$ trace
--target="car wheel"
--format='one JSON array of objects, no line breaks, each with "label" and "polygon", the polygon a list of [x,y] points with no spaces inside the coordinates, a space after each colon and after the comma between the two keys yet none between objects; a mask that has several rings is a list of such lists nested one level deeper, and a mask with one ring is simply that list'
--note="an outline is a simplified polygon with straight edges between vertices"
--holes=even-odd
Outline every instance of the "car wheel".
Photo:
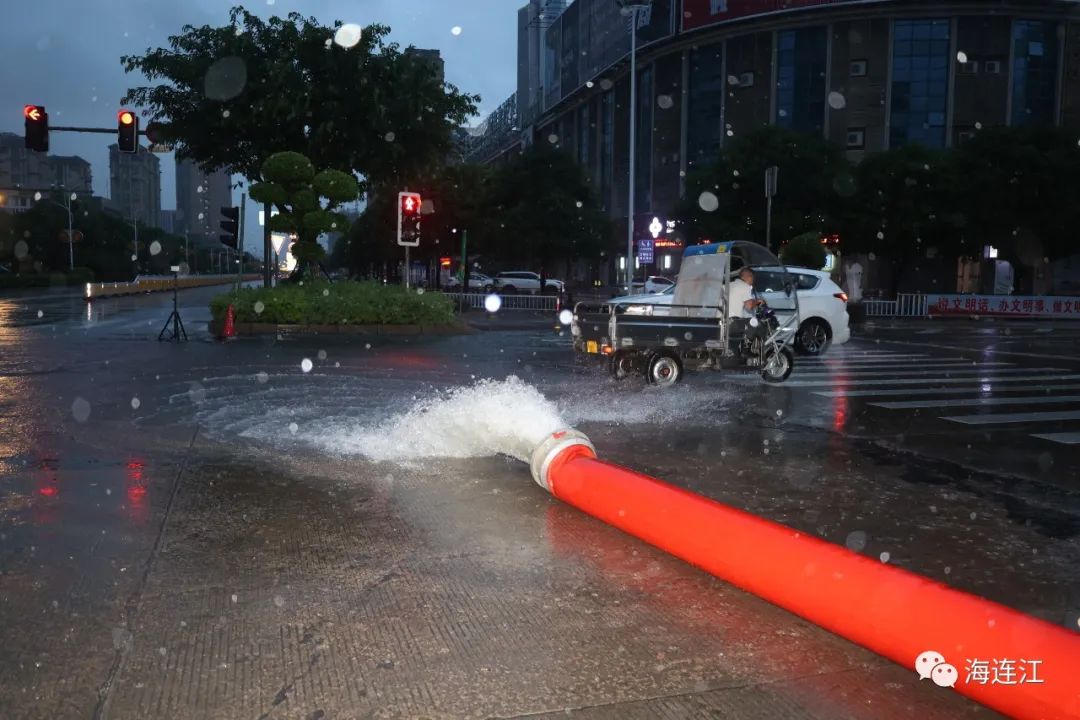
[{"label": "car wheel", "polygon": [[683,379],[683,365],[678,356],[673,353],[664,352],[654,354],[648,359],[646,370],[646,378],[649,384],[665,387],[673,386]]},{"label": "car wheel", "polygon": [[826,350],[831,339],[830,327],[823,321],[819,319],[810,319],[803,323],[800,327],[796,337],[796,348],[801,354],[814,356],[823,354]]},{"label": "car wheel", "polygon": [[633,372],[635,365],[635,359],[632,353],[620,350],[616,352],[609,358],[608,369],[611,376],[616,380],[624,380]]},{"label": "car wheel", "polygon": [[765,352],[765,364],[761,372],[762,378],[769,383],[782,383],[791,375],[794,365],[794,356],[787,347],[777,349],[772,347]]}]

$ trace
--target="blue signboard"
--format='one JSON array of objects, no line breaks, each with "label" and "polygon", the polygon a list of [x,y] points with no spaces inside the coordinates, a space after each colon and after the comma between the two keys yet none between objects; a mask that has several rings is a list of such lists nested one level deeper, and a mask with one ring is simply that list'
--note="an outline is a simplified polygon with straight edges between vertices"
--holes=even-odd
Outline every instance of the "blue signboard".
[{"label": "blue signboard", "polygon": [[638,241],[638,262],[643,265],[654,263],[654,240],[651,238],[643,238]]}]

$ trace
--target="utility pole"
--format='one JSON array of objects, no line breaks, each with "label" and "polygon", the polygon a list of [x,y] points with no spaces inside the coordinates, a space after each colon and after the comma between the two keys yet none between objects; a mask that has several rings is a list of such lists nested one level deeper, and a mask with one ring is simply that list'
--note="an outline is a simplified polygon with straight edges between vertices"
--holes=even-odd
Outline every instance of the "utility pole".
[{"label": "utility pole", "polygon": [[767,203],[766,224],[766,248],[771,251],[772,249],[771,237],[772,209],[773,198],[777,190],[777,186],[778,166],[771,166],[766,169],[765,180],[765,191]]},{"label": "utility pole", "polygon": [[632,294],[632,281],[634,269],[634,227],[635,205],[636,157],[637,74],[636,69],[636,42],[639,11],[649,6],[650,2],[645,2],[630,0],[622,0],[620,4],[631,12],[631,33],[629,79],[630,86],[629,153],[628,202],[627,218],[628,222],[626,268],[626,291],[628,295]]}]

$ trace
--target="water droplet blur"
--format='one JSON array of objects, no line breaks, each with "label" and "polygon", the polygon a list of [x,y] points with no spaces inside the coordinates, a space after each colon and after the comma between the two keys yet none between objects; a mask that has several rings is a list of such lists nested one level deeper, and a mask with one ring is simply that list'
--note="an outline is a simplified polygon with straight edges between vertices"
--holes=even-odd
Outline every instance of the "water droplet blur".
[{"label": "water droplet blur", "polygon": [[600,81],[600,88],[605,91],[610,90],[614,86],[612,80],[605,78]]},{"label": "water droplet blur", "polygon": [[289,429],[292,434],[296,434],[298,431],[298,427],[297,423],[293,422],[295,423],[290,423],[289,428]]},{"label": "water droplet blur", "polygon": [[304,358],[301,363],[301,368],[304,373],[307,373],[311,371],[313,367],[313,364],[311,360],[307,358]]},{"label": "water droplet blur", "polygon": [[335,32],[334,43],[344,48],[351,48],[358,44],[362,37],[362,26],[352,23],[345,23]]},{"label": "water droplet blur", "polygon": [[88,419],[90,415],[91,409],[90,403],[86,400],[78,396],[74,401],[71,408],[72,414],[75,420],[80,423],[85,423]]},{"label": "water droplet blur", "polygon": [[326,359],[327,355],[326,351],[324,350],[319,350],[317,354],[318,359],[321,361]]},{"label": "water droplet blur", "polygon": [[502,301],[499,295],[495,294],[490,294],[485,297],[484,304],[486,310],[490,313],[496,313],[501,307]]},{"label": "water droplet blur", "polygon": [[846,536],[845,545],[848,549],[856,552],[860,552],[865,549],[867,542],[867,537],[865,531],[853,531]]},{"label": "water droplet blur", "polygon": [[573,312],[568,309],[563,309],[559,315],[559,320],[561,324],[566,325],[570,325],[573,320]]},{"label": "water droplet blur", "polygon": [[285,606],[285,602],[284,598],[280,595],[276,595],[273,600],[275,606],[280,608]]},{"label": "water droplet blur", "polygon": [[674,101],[671,95],[664,94],[657,97],[657,103],[660,108],[665,110],[670,109],[674,106]]},{"label": "water droplet blur", "polygon": [[450,29],[453,36],[460,36],[462,32],[462,28],[459,26],[455,26]]},{"label": "water droplet blur", "polygon": [[830,107],[836,110],[842,109],[846,107],[846,98],[841,92],[833,91],[828,94],[828,102]]},{"label": "water droplet blur", "polygon": [[267,383],[269,378],[268,374],[264,371],[261,371],[256,374],[256,379],[258,383],[263,384]]},{"label": "water droplet blur", "polygon": [[964,51],[957,51],[957,61],[965,65],[968,61],[968,57]]},{"label": "water droplet blur", "polygon": [[556,134],[552,133],[550,134],[549,134],[547,140],[548,138],[549,143],[553,144],[557,144],[558,142],[558,137]]},{"label": "water droplet blur", "polygon": [[42,193],[40,192],[35,192],[33,197],[35,201],[40,201],[42,198]]},{"label": "water droplet blur", "polygon": [[214,62],[207,71],[204,80],[204,94],[209,100],[224,101],[230,100],[241,94],[246,86],[247,78],[246,62],[241,58],[236,56],[226,56]]},{"label": "water droplet blur", "polygon": [[329,290],[330,289],[324,289],[322,294],[323,294],[324,297],[328,297],[330,293]]},{"label": "water droplet blur", "polygon": [[713,212],[717,210],[719,206],[719,201],[716,195],[709,191],[703,191],[699,196],[698,203],[702,210],[709,212]]},{"label": "water droplet blur", "polygon": [[149,251],[152,256],[158,255],[162,250],[161,245],[159,241],[155,240],[150,244]]},{"label": "water droplet blur", "polygon": [[890,552],[885,551],[879,554],[879,558],[882,563],[888,563],[890,558]]},{"label": "water droplet blur", "polygon": [[385,142],[394,142],[396,138],[396,134],[392,131],[388,131],[384,136]]},{"label": "water droplet blur", "polygon": [[260,315],[264,311],[265,307],[264,303],[261,301],[255,301],[253,308],[255,313]]},{"label": "water droplet blur", "polygon": [[583,202],[579,200],[579,201],[576,202],[576,207],[580,208],[583,207]]},{"label": "water droplet blur", "polygon": [[136,409],[136,410],[140,407],[141,403],[140,399],[137,397],[133,397],[130,402],[132,409]]}]

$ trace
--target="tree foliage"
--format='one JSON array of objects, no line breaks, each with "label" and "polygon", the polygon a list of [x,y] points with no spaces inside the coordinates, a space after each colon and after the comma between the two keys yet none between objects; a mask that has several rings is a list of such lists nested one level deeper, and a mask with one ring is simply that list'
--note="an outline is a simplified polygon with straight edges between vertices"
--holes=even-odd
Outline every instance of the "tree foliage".
[{"label": "tree foliage", "polygon": [[363,175],[365,181],[386,182],[427,172],[438,166],[453,148],[452,131],[474,113],[478,96],[464,94],[442,80],[427,60],[386,41],[390,28],[376,24],[365,27],[357,44],[347,48],[333,42],[341,22],[328,26],[296,13],[264,20],[240,6],[230,11],[230,23],[221,27],[187,25],[162,48],[149,49],[142,55],[122,57],[123,68],[162,84],[130,88],[123,102],[136,104],[165,124],[162,141],[174,144],[181,156],[194,159],[207,169],[223,168],[252,179],[260,175],[264,163],[273,153],[289,149],[306,155],[316,167]]},{"label": "tree foliage", "polygon": [[822,245],[820,233],[814,232],[809,232],[798,235],[783,245],[779,256],[785,265],[801,267],[817,270],[823,268],[826,262],[826,253]]},{"label": "tree foliage", "polygon": [[349,223],[346,217],[335,211],[343,204],[357,200],[360,192],[359,185],[353,176],[337,170],[324,170],[317,172],[310,159],[297,152],[281,152],[270,156],[262,166],[261,180],[252,185],[250,192],[252,199],[260,203],[268,203],[277,208],[279,214],[270,216],[268,223],[271,230],[296,235],[298,240],[291,251],[298,262],[297,273],[301,276],[308,272],[310,265],[322,259],[325,250],[316,242],[319,235],[335,231],[344,232]]},{"label": "tree foliage", "polygon": [[766,207],[764,180],[766,167],[778,166],[778,191],[773,204],[773,237],[791,237],[807,231],[824,232],[834,224],[841,205],[841,199],[851,185],[850,169],[839,148],[819,137],[804,135],[772,126],[766,126],[740,136],[725,147],[715,162],[692,173],[688,179],[686,195],[675,212],[683,231],[691,241],[745,239],[764,244]]}]

